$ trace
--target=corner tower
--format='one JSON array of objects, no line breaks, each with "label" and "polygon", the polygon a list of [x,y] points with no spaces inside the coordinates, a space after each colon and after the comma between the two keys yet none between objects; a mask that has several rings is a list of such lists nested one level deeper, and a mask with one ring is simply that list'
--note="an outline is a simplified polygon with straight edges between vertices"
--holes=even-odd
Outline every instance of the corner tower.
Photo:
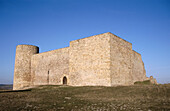
[{"label": "corner tower", "polygon": [[15,90],[22,89],[22,88],[30,86],[31,82],[31,59],[32,55],[39,53],[39,48],[37,46],[29,45],[18,45],[16,48],[15,64],[14,75],[13,90]]}]

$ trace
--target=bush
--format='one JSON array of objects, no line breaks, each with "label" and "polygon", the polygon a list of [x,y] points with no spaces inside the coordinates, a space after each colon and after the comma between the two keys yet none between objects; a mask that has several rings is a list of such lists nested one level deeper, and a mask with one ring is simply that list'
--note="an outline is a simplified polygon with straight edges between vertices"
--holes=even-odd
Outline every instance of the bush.
[{"label": "bush", "polygon": [[134,84],[146,85],[150,85],[151,84],[150,80],[146,80],[144,81],[136,81]]}]

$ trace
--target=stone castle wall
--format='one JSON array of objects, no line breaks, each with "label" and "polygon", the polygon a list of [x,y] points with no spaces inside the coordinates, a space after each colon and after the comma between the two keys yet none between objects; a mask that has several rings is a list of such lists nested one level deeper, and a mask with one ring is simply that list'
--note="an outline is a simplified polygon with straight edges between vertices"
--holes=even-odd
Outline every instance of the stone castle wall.
[{"label": "stone castle wall", "polygon": [[32,85],[41,85],[56,84],[60,85],[62,84],[62,80],[63,76],[68,76],[69,72],[69,48],[67,47],[68,48],[64,48],[51,51],[38,54],[34,55],[33,56],[31,60],[31,69],[32,81]]},{"label": "stone castle wall", "polygon": [[132,44],[114,35],[110,33],[109,34],[111,38],[110,42],[111,48],[111,85],[129,85],[133,84],[132,79],[132,65],[131,61],[132,61],[131,55],[132,51]]},{"label": "stone castle wall", "polygon": [[102,34],[86,38],[78,40],[72,41],[70,42],[69,61],[69,69],[70,83],[71,81],[70,85],[78,86],[93,85],[110,86],[110,43],[110,38],[107,33],[103,34]]},{"label": "stone castle wall", "polygon": [[137,53],[136,51],[132,51],[132,67],[133,81],[134,82],[138,81],[142,81],[146,80],[146,73],[143,61],[142,60],[141,54]]},{"label": "stone castle wall", "polygon": [[31,82],[31,59],[32,55],[39,53],[39,48],[35,46],[29,45],[18,45],[16,48],[15,64],[14,75],[14,80],[13,87],[14,91],[16,89],[23,89],[21,88],[26,87],[30,86]]},{"label": "stone castle wall", "polygon": [[103,86],[126,85],[132,85],[136,81],[141,81],[146,80],[146,74],[143,62],[140,54],[132,50],[132,44],[122,39],[111,33],[105,33],[73,41],[70,42],[70,46],[65,48],[55,50],[42,53],[38,53],[38,47],[30,45],[21,45],[17,46],[16,53],[15,67],[14,76],[14,89],[18,89],[29,86],[40,85],[63,85],[63,78],[66,77],[68,85],[77,86]]}]

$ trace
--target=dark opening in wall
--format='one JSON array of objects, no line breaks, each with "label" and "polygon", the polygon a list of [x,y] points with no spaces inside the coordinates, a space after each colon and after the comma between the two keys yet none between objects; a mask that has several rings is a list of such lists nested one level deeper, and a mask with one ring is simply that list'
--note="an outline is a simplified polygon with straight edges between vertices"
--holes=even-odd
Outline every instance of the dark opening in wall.
[{"label": "dark opening in wall", "polygon": [[48,85],[49,83],[49,71],[48,69],[47,81]]},{"label": "dark opening in wall", "polygon": [[67,85],[67,79],[65,75],[63,78],[63,85]]}]

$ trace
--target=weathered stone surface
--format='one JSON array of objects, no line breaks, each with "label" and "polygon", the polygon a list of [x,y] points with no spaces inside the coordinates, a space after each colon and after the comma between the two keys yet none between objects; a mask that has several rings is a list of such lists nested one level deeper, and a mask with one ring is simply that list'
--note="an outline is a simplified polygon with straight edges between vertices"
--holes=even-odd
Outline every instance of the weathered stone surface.
[{"label": "weathered stone surface", "polygon": [[29,45],[18,45],[16,48],[15,64],[14,75],[14,80],[13,87],[14,91],[16,89],[23,89],[21,88],[30,86],[31,80],[31,66],[30,68],[31,64],[31,59],[32,55],[37,54],[39,52],[39,48],[35,46]]},{"label": "weathered stone surface", "polygon": [[111,85],[129,85],[133,84],[132,75],[132,62],[131,64],[132,59],[131,55],[132,51],[132,44],[114,35],[110,33],[109,33],[111,40],[110,39],[111,53]]},{"label": "weathered stone surface", "polygon": [[107,33],[103,33],[105,34],[102,34],[86,38],[78,40],[72,41],[70,42],[69,61],[69,69],[70,85],[79,86],[91,85],[95,85],[110,86],[110,62],[110,38],[108,34]]},{"label": "weathered stone surface", "polygon": [[151,84],[158,84],[156,79],[154,78],[152,77],[154,76],[150,76],[149,81],[150,79]]},{"label": "weathered stone surface", "polygon": [[63,82],[69,85],[76,86],[88,86],[86,85],[95,86],[104,86],[125,85],[129,85],[134,84],[135,81],[142,81],[147,79],[145,70],[143,62],[140,54],[132,50],[132,44],[111,33],[107,33],[101,34],[81,39],[72,41],[70,42],[70,46],[65,48],[55,50],[37,54],[38,52],[38,47],[29,45],[21,45],[17,46],[16,55],[14,77],[14,89],[18,89],[30,86],[41,85],[48,85],[52,84],[55,85],[59,85],[63,84]]},{"label": "weathered stone surface", "polygon": [[136,51],[132,51],[132,72],[133,76],[132,74],[133,78],[133,82],[138,81],[142,81],[146,80],[146,73],[143,61],[142,62],[141,54],[137,53]]},{"label": "weathered stone surface", "polygon": [[67,47],[68,48],[64,48],[51,51],[38,54],[32,56],[31,70],[32,80],[32,85],[41,85],[56,84],[60,85],[62,84],[62,80],[65,75],[68,79],[69,69],[69,48]]}]

